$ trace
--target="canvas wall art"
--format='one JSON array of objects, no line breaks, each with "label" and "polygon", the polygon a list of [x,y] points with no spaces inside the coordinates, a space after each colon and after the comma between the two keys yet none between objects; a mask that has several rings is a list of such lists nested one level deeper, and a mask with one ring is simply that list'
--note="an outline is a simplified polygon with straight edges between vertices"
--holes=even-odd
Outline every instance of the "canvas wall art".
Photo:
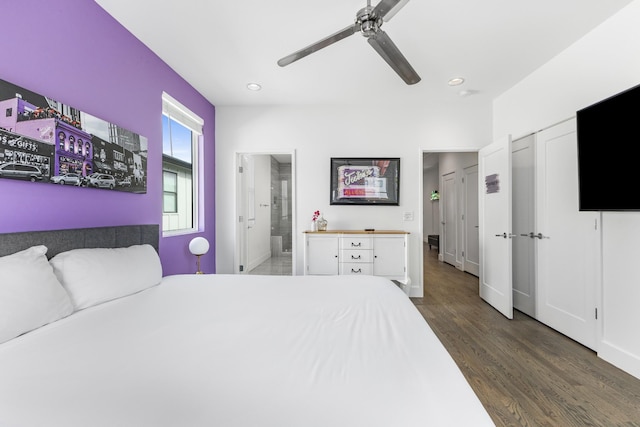
[{"label": "canvas wall art", "polygon": [[17,179],[43,183],[123,191],[135,193],[146,193],[147,181],[147,138],[114,124],[107,122],[66,104],[0,79],[0,179]]}]

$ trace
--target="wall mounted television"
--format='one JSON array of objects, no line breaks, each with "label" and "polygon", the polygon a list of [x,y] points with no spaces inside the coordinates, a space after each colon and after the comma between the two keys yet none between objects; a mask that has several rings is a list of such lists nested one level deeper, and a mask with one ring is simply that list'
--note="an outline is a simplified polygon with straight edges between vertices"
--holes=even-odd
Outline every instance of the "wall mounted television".
[{"label": "wall mounted television", "polygon": [[640,84],[576,112],[577,123],[579,200],[579,211],[640,211]]}]

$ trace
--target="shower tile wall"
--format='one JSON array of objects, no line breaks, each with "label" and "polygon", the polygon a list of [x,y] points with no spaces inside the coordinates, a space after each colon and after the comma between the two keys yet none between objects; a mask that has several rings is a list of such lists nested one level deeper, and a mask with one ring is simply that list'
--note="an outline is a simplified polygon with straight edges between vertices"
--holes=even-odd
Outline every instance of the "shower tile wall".
[{"label": "shower tile wall", "polygon": [[[291,163],[280,163],[273,157],[271,157],[271,218],[271,230],[272,242],[274,241],[273,237],[282,237],[282,252],[287,253],[291,253],[292,243],[292,238],[291,231],[292,227],[291,208]],[[282,194],[283,186],[283,182],[286,182],[286,186],[287,192],[286,197]],[[287,204],[286,208],[282,209],[285,202]]]}]

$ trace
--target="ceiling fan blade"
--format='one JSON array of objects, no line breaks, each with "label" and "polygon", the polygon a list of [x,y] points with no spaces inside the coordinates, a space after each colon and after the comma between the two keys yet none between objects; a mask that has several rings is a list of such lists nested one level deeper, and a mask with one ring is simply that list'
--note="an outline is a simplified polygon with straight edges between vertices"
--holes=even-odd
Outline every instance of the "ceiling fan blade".
[{"label": "ceiling fan blade", "polygon": [[355,23],[311,45],[278,60],[278,65],[283,67],[308,55],[341,40],[351,35],[360,30],[360,24]]},{"label": "ceiling fan blade", "polygon": [[407,4],[409,0],[382,0],[374,7],[373,13],[377,16],[381,18],[386,22],[390,20],[398,11]]},{"label": "ceiling fan blade", "polygon": [[381,30],[376,33],[367,39],[369,43],[378,53],[408,85],[418,83],[421,79],[420,77],[406,59],[400,51],[385,32]]}]

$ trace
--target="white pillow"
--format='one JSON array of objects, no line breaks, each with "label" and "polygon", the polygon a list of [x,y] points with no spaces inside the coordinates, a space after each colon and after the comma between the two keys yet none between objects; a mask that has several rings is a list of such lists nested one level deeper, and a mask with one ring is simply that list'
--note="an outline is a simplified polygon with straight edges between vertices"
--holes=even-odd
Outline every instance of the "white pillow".
[{"label": "white pillow", "polygon": [[54,274],[53,270],[46,257],[47,247],[41,245],[32,247],[8,256],[0,257],[0,343],[7,341],[17,336],[67,316],[73,312],[73,307],[69,297]]},{"label": "white pillow", "polygon": [[158,284],[162,278],[162,269],[159,256],[150,244],[132,246],[125,248],[102,248],[76,249],[61,253],[53,257],[50,262],[58,279],[69,294],[76,309],[82,309],[111,300],[135,293]]}]

